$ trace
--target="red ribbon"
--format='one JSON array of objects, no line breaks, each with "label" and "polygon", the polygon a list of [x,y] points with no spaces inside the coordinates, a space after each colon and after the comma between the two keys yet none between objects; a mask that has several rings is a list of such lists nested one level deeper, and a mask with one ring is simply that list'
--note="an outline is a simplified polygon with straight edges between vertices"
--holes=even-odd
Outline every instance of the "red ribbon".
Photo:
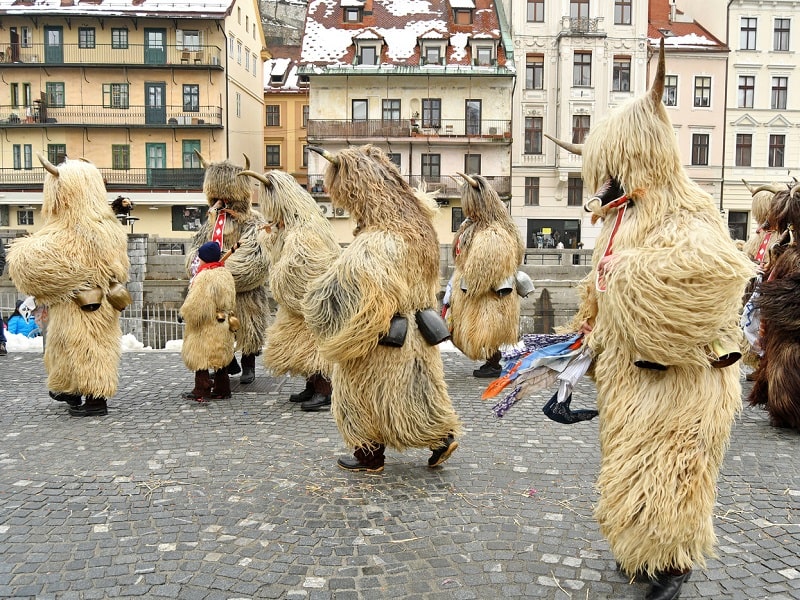
[{"label": "red ribbon", "polygon": [[[614,225],[609,239],[601,260],[606,257],[612,254],[612,245],[617,232],[625,213],[628,203],[628,197],[624,195],[608,204],[607,208],[611,209],[619,207],[616,216]],[[601,292],[606,292],[606,282],[599,269],[596,274],[596,289]]]}]

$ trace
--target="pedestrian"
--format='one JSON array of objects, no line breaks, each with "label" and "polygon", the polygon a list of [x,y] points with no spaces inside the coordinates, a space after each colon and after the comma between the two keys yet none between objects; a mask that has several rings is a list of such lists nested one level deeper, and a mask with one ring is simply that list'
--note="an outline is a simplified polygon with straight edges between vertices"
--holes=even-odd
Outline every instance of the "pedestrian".
[{"label": "pedestrian", "polygon": [[272,170],[263,175],[250,171],[240,173],[261,181],[259,205],[263,215],[270,221],[270,265],[269,288],[278,306],[274,320],[267,330],[263,364],[275,375],[293,374],[303,376],[307,384],[301,392],[290,395],[289,400],[300,403],[301,410],[310,412],[330,410],[332,394],[330,375],[332,364],[319,352],[319,346],[303,315],[302,301],[312,282],[326,271],[339,255],[341,250],[329,220],[322,215],[315,200],[287,172]]},{"label": "pedestrian", "polygon": [[8,332],[13,334],[22,335],[29,338],[33,338],[42,334],[29,309],[25,304],[25,300],[20,299],[16,301],[15,309],[9,317],[7,325]]},{"label": "pedestrian", "polygon": [[[7,340],[5,334],[5,325],[2,316],[0,312],[0,356],[7,356],[7,346],[6,348]],[[0,238],[0,276],[2,276],[5,270],[6,260],[6,250],[4,241]]]},{"label": "pedestrian", "polygon": [[501,345],[513,345],[519,341],[520,297],[533,290],[529,286],[523,291],[517,282],[517,275],[525,250],[520,233],[499,196],[483,176],[459,174],[465,181],[461,194],[465,219],[454,236],[453,245],[454,270],[450,282],[450,295],[444,302],[453,344],[470,359],[486,361],[472,375],[479,378],[498,378],[501,373]]},{"label": "pedestrian", "polygon": [[449,458],[457,447],[461,425],[450,400],[444,378],[442,358],[436,344],[450,336],[436,308],[439,279],[439,245],[433,223],[435,204],[432,198],[412,189],[386,154],[375,146],[368,145],[332,154],[318,147],[308,148],[329,160],[324,182],[335,207],[347,210],[357,224],[354,238],[324,274],[310,285],[303,304],[307,322],[319,339],[321,354],[334,363],[332,373],[332,413],[345,442],[355,449],[353,456],[337,459],[338,467],[350,471],[382,472],[387,448],[404,449],[426,447],[432,450],[427,465],[435,468]]},{"label": "pedestrian", "polygon": [[[238,383],[246,385],[252,383],[255,378],[256,357],[262,352],[269,319],[269,300],[267,287],[269,264],[269,251],[265,244],[266,236],[257,234],[266,223],[263,216],[253,209],[251,202],[251,187],[246,179],[236,175],[243,169],[229,161],[209,162],[200,153],[196,152],[205,171],[203,189],[208,205],[208,219],[197,228],[188,252],[185,267],[191,277],[197,269],[197,251],[201,245],[209,241],[216,241],[224,254],[235,246],[236,250],[226,261],[226,267],[233,276],[236,286],[236,308],[240,326],[236,336],[236,351],[241,352],[241,367],[234,355],[227,372],[232,376],[241,373]],[[245,156],[245,168],[249,170],[249,159]]]},{"label": "pedestrian", "polygon": [[[221,260],[221,250],[218,242],[210,241],[200,246],[197,253],[199,260],[197,272],[190,282],[188,292],[179,312],[185,328],[181,353],[185,364],[195,375],[193,389],[181,397],[199,402],[206,402],[212,399],[227,399],[231,397],[230,381],[227,367],[233,358],[235,337],[238,321],[234,315],[236,295],[234,278]],[[212,381],[210,371],[215,372]]]},{"label": "pedestrian", "polygon": [[675,600],[695,565],[703,566],[716,545],[713,520],[717,480],[735,416],[742,407],[739,368],[734,364],[741,339],[738,317],[745,285],[756,269],[736,247],[713,199],[686,174],[670,119],[662,101],[665,77],[664,42],[662,37],[654,83],[648,93],[620,106],[594,125],[583,145],[559,142],[562,147],[582,155],[582,177],[589,190],[597,190],[584,208],[603,223],[593,257],[593,269],[581,290],[582,302],[571,329],[584,332],[595,360],[589,372],[595,380],[600,423],[600,471],[596,486],[600,495],[594,513],[621,570],[632,577],[640,575],[650,578],[647,600]]},{"label": "pedestrian", "polygon": [[94,417],[108,414],[107,400],[117,392],[121,342],[120,313],[131,301],[124,284],[128,279],[127,233],[120,226],[107,201],[102,175],[95,165],[83,160],[68,160],[55,167],[42,154],[37,155],[46,172],[43,188],[42,212],[44,219],[43,226],[31,235],[14,240],[8,254],[9,272],[17,289],[36,298],[38,303],[47,305],[49,317],[48,339],[44,353],[44,364],[48,374],[47,384],[52,398],[69,404],[69,414],[78,417]]}]

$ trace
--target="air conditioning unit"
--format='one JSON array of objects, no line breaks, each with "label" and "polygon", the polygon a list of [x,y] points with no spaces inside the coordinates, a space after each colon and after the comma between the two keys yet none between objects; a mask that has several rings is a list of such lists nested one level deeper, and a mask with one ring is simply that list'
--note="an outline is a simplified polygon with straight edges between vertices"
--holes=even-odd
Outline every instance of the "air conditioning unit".
[{"label": "air conditioning unit", "polygon": [[345,209],[336,207],[334,210],[335,213],[335,217],[340,218],[345,218],[349,217],[349,213]]},{"label": "air conditioning unit", "polygon": [[497,127],[489,127],[489,135],[496,135],[498,134],[498,130]]},{"label": "air conditioning unit", "polygon": [[319,202],[318,205],[322,215],[329,218],[334,216],[332,203],[328,202]]}]

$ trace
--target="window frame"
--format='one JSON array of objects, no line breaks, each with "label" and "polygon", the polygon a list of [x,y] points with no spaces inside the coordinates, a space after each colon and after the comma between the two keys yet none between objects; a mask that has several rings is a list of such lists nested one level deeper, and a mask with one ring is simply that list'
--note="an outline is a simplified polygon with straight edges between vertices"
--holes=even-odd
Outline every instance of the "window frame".
[{"label": "window frame", "polygon": [[423,128],[428,128],[439,129],[441,126],[442,104],[441,98],[422,98],[421,102],[422,108],[422,118],[421,122]]},{"label": "window frame", "polygon": [[526,116],[524,123],[524,149],[523,153],[526,155],[539,155],[543,154],[543,117],[533,116]]},{"label": "window frame", "polygon": [[735,139],[735,166],[740,167],[748,167],[752,166],[752,157],[753,135],[745,133],[737,133]]},{"label": "window frame", "polygon": [[737,85],[737,108],[754,108],[755,88],[755,76],[751,75],[739,75]]},{"label": "window frame", "polygon": [[265,107],[265,127],[281,127],[281,122],[280,105],[276,104],[266,104]]},{"label": "window frame", "polygon": [[128,28],[116,27],[111,27],[111,49],[129,49],[129,32]]},{"label": "window frame", "polygon": [[78,27],[78,48],[83,49],[96,49],[96,29],[93,27]]},{"label": "window frame", "polygon": [[773,23],[773,51],[780,52],[788,52],[790,49],[790,41],[791,19],[780,17],[775,17]]},{"label": "window frame", "polygon": [[785,164],[786,136],[785,134],[769,134],[768,155],[768,166],[772,168],[783,168]]},{"label": "window frame", "polygon": [[567,206],[583,206],[583,181],[580,175],[571,174],[568,176],[567,187]]},{"label": "window frame", "polygon": [[631,25],[632,21],[632,0],[615,0],[614,7],[614,25]]},{"label": "window frame", "polygon": [[572,144],[583,144],[588,136],[591,126],[591,115],[587,114],[572,114]]},{"label": "window frame", "polygon": [[696,108],[711,108],[712,77],[705,75],[700,76],[695,76],[694,83],[694,87],[693,106]]},{"label": "window frame", "polygon": [[706,133],[692,133],[691,162],[691,166],[709,166],[710,154],[710,134]]},{"label": "window frame", "polygon": [[182,108],[184,112],[200,112],[200,86],[197,84],[183,84],[182,89]]},{"label": "window frame", "polygon": [[786,110],[788,101],[788,77],[784,76],[772,76],[771,101],[771,110]]},{"label": "window frame", "polygon": [[103,108],[130,109],[130,84],[126,83],[104,83],[102,86]]},{"label": "window frame", "polygon": [[754,17],[743,17],[740,18],[740,50],[757,50],[757,25],[758,19]]},{"label": "window frame", "polygon": [[65,108],[65,83],[56,81],[45,81],[45,90],[46,106],[49,108]]},{"label": "window frame", "polygon": [[544,90],[544,54],[526,54],[525,89],[536,90]]},{"label": "window frame", "polygon": [[524,180],[524,206],[540,206],[540,177],[534,177],[526,176]]},{"label": "window frame", "polygon": [[130,170],[130,145],[126,144],[111,144],[111,170]]},{"label": "window frame", "polygon": [[544,23],[545,17],[545,0],[527,0],[526,7],[526,22],[531,23]]},{"label": "window frame", "polygon": [[573,78],[572,87],[592,87],[592,51],[575,51],[573,57]]},{"label": "window frame", "polygon": [[631,56],[614,56],[612,66],[612,91],[619,92],[629,92],[631,81]]},{"label": "window frame", "polygon": [[[266,166],[271,167],[280,167],[282,158],[281,157],[281,144],[267,144],[265,147],[265,162]],[[277,155],[277,160],[274,159]]]}]

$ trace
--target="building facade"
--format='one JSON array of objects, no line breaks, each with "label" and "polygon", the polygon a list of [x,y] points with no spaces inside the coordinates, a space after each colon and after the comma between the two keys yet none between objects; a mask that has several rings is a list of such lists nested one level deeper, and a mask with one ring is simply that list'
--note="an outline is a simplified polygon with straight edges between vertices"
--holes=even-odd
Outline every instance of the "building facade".
[{"label": "building facade", "polygon": [[0,68],[4,74],[0,81],[0,226],[31,232],[41,226],[41,192],[45,173],[35,155],[40,151],[55,165],[67,157],[88,159],[101,170],[107,182],[109,202],[119,195],[129,197],[136,206],[127,225],[153,234],[190,236],[205,217],[206,202],[202,192],[203,171],[195,151],[211,162],[227,158],[243,164],[246,153],[254,167],[263,164],[262,129],[253,127],[254,117],[263,122],[263,62],[266,53],[257,0],[211,0],[199,4],[190,0],[175,0],[167,4],[101,0],[90,4],[52,0],[29,2],[0,0]]}]

